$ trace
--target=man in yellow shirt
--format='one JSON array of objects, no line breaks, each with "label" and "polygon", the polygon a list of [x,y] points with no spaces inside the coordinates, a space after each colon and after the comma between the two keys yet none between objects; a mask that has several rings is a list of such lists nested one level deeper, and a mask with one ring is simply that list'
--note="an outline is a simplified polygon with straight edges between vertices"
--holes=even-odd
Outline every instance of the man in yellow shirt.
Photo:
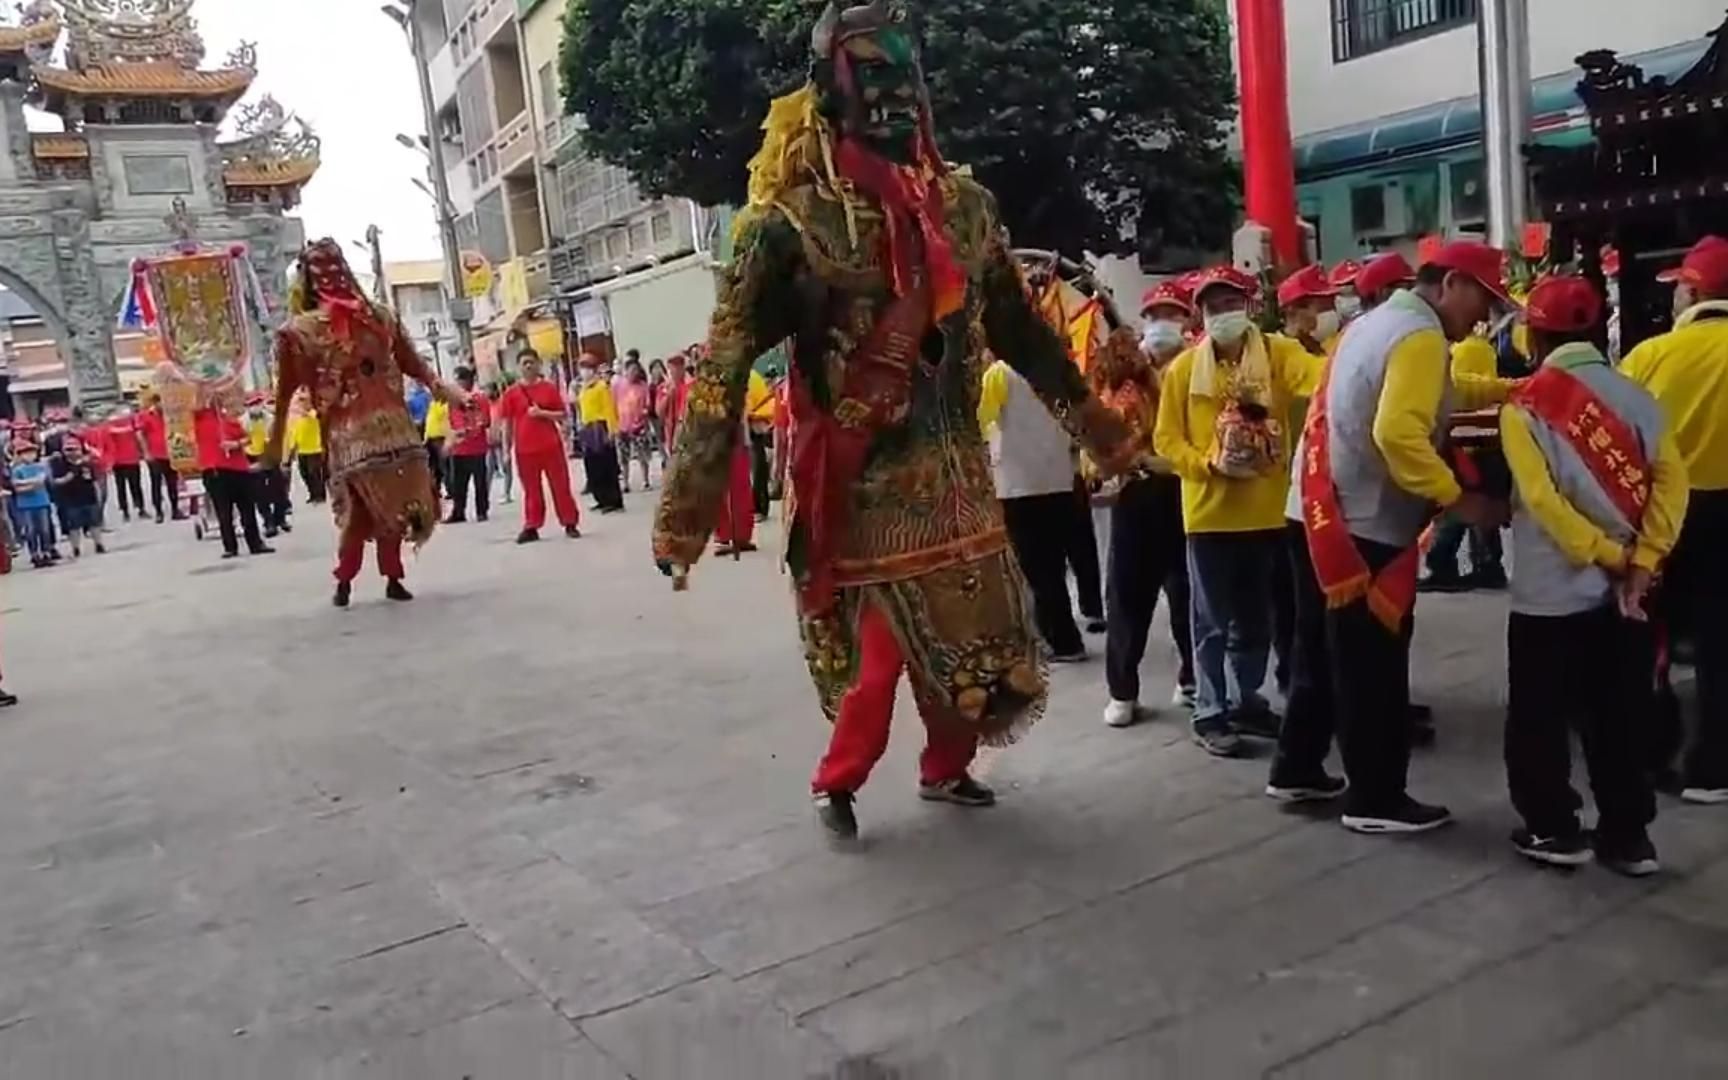
[{"label": "man in yellow shirt", "polygon": [[753,368],[749,372],[746,394],[745,417],[749,436],[751,460],[751,483],[757,521],[766,521],[770,510],[771,456],[773,444],[773,433],[778,405],[772,382],[759,371]]},{"label": "man in yellow shirt", "polygon": [[1641,343],[1622,361],[1621,373],[1650,392],[1662,408],[1687,469],[1691,497],[1680,540],[1667,571],[1663,595],[1671,636],[1690,635],[1694,644],[1700,714],[1696,738],[1685,760],[1683,797],[1690,803],[1728,805],[1728,240],[1707,236],[1691,250],[1678,270],[1662,276],[1675,283],[1675,330]]},{"label": "man in yellow shirt", "polygon": [[253,498],[263,525],[264,538],[269,539],[293,530],[288,519],[291,510],[287,473],[281,468],[266,468],[262,460],[268,447],[270,422],[266,412],[268,397],[256,392],[248,397],[245,425],[246,439],[245,453],[252,469]]},{"label": "man in yellow shirt", "polygon": [[[1504,754],[1512,802],[1527,826],[1512,836],[1515,849],[1532,860],[1552,865],[1577,866],[1595,857],[1612,869],[1635,877],[1655,873],[1659,865],[1647,829],[1655,814],[1654,791],[1640,751],[1651,706],[1656,649],[1644,607],[1654,576],[1675,545],[1688,500],[1686,471],[1660,407],[1648,393],[1614,370],[1590,339],[1602,321],[1602,298],[1593,285],[1579,276],[1548,277],[1534,287],[1526,304],[1534,356],[1543,367],[1501,412],[1501,436],[1514,483],[1513,543],[1517,569],[1508,624],[1508,699]],[[1599,817],[1593,836],[1587,839],[1576,816],[1581,802],[1568,781],[1571,729],[1580,734]]]},{"label": "man in yellow shirt", "polygon": [[436,398],[429,403],[423,430],[429,465],[435,490],[442,494],[447,488],[445,449],[451,426],[449,404]]},{"label": "man in yellow shirt", "polygon": [[1303,522],[1313,570],[1297,586],[1325,610],[1323,635],[1299,627],[1294,682],[1297,690],[1329,680],[1332,701],[1287,715],[1267,794],[1289,800],[1332,798],[1347,785],[1323,771],[1335,719],[1349,786],[1343,826],[1372,834],[1427,831],[1450,821],[1449,811],[1412,800],[1406,792],[1412,720],[1408,692],[1409,630],[1419,562],[1417,542],[1437,508],[1450,508],[1468,524],[1490,524],[1504,518],[1505,506],[1482,494],[1464,492],[1437,448],[1452,410],[1503,401],[1512,384],[1478,380],[1452,387],[1447,343],[1465,338],[1499,306],[1512,306],[1502,276],[1503,253],[1479,243],[1448,243],[1419,271],[1413,288],[1400,291],[1351,326],[1329,366],[1325,387],[1314,399],[1299,458],[1298,483],[1289,507]]},{"label": "man in yellow shirt", "polygon": [[1260,693],[1266,675],[1271,641],[1271,600],[1288,484],[1291,437],[1285,425],[1297,399],[1312,394],[1322,363],[1292,339],[1260,332],[1248,312],[1258,281],[1231,266],[1209,269],[1198,281],[1194,297],[1203,317],[1205,337],[1175,360],[1162,382],[1153,446],[1182,479],[1183,516],[1187,535],[1198,695],[1192,722],[1195,741],[1214,756],[1231,756],[1239,752],[1241,732],[1275,737],[1279,721]]},{"label": "man in yellow shirt", "polygon": [[327,499],[327,474],[325,470],[325,456],[320,419],[309,403],[301,402],[296,406],[299,410],[290,427],[289,441],[290,451],[297,463],[300,474],[308,492],[308,502],[314,505],[323,504]]}]

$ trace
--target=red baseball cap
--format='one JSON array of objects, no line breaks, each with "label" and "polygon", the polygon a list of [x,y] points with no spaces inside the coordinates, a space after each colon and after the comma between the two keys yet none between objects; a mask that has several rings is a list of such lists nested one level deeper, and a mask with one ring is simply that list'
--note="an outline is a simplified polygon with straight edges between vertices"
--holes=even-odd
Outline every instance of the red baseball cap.
[{"label": "red baseball cap", "polygon": [[1191,317],[1193,313],[1193,297],[1190,291],[1183,286],[1180,279],[1172,279],[1160,283],[1147,291],[1143,296],[1140,310],[1143,315],[1154,307],[1169,306],[1178,308]]},{"label": "red baseball cap", "polygon": [[1357,280],[1363,269],[1363,264],[1354,260],[1346,260],[1339,263],[1331,272],[1329,276],[1330,285],[1340,289],[1356,286]]},{"label": "red baseball cap", "polygon": [[1517,308],[1517,303],[1511,296],[1504,278],[1505,253],[1499,249],[1478,241],[1455,241],[1444,245],[1428,260],[1428,264],[1471,277],[1504,305]]},{"label": "red baseball cap", "polygon": [[1563,333],[1574,333],[1588,330],[1600,323],[1604,299],[1587,279],[1573,275],[1550,275],[1538,281],[1528,296],[1525,306],[1525,322],[1533,330]]},{"label": "red baseball cap", "polygon": [[1666,283],[1684,282],[1698,289],[1714,294],[1728,292],[1728,239],[1710,234],[1702,238],[1690,249],[1680,266],[1658,274],[1658,281]]},{"label": "red baseball cap", "polygon": [[1251,297],[1258,292],[1259,283],[1257,278],[1231,265],[1221,265],[1202,270],[1193,286],[1193,298],[1197,304],[1201,302],[1205,292],[1215,287],[1227,287]]},{"label": "red baseball cap", "polygon": [[1415,271],[1404,257],[1396,252],[1388,252],[1372,258],[1363,266],[1356,279],[1355,286],[1359,296],[1371,297],[1390,287],[1415,280]]},{"label": "red baseball cap", "polygon": [[1329,281],[1324,267],[1318,264],[1309,264],[1287,277],[1278,287],[1277,298],[1280,306],[1288,306],[1309,298],[1335,298],[1339,290]]}]

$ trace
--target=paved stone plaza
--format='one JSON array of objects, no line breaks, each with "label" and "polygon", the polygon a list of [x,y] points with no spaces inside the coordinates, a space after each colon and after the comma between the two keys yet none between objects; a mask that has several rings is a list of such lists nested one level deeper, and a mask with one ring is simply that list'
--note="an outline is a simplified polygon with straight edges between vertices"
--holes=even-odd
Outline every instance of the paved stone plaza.
[{"label": "paved stone plaza", "polygon": [[[394,1077],[404,1080],[718,1080],[1221,1077],[1722,1077],[1728,1065],[1728,814],[1664,803],[1655,834],[1670,871],[1638,884],[1593,868],[1570,876],[1536,870],[1511,854],[1498,744],[1503,607],[1499,598],[1423,599],[1416,686],[1441,712],[1442,743],[1416,763],[1416,793],[1450,802],[1461,823],[1419,841],[1359,838],[1261,798],[1265,763],[1207,760],[1170,715],[1126,732],[1101,726],[1102,663],[1057,672],[1051,714],[1024,743],[983,763],[1004,804],[980,813],[915,800],[916,721],[905,708],[898,742],[859,805],[869,842],[858,854],[829,851],[806,803],[807,775],[824,739],[771,555],[701,566],[689,596],[674,596],[647,562],[645,498],[622,517],[590,522],[589,539],[515,548],[513,506],[488,523],[444,530],[411,571],[417,603],[389,607],[365,578],[348,613],[327,606],[328,521],[313,507],[276,557],[223,563],[183,525],[122,527],[105,559],[4,579],[6,684],[26,700],[0,717],[0,1073],[9,1079]],[[1168,697],[1170,666],[1162,643],[1149,661],[1149,696]]]}]

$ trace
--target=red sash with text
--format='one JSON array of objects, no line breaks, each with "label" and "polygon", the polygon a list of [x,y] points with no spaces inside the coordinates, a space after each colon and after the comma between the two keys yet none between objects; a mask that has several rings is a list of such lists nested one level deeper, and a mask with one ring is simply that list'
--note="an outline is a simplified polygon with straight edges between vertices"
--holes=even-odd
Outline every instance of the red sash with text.
[{"label": "red sash with text", "polygon": [[1305,532],[1316,576],[1329,608],[1341,608],[1364,598],[1372,612],[1388,629],[1397,634],[1415,604],[1420,564],[1420,548],[1413,543],[1377,574],[1372,572],[1350,533],[1332,480],[1327,402],[1331,365],[1328,361],[1312,400],[1304,432],[1304,457],[1301,465],[1300,492]]},{"label": "red sash with text", "polygon": [[1652,481],[1649,465],[1636,430],[1602,402],[1584,381],[1560,368],[1544,367],[1513,395],[1512,402],[1533,414],[1566,440],[1579,455],[1600,487],[1635,529],[1639,528],[1651,496]]}]

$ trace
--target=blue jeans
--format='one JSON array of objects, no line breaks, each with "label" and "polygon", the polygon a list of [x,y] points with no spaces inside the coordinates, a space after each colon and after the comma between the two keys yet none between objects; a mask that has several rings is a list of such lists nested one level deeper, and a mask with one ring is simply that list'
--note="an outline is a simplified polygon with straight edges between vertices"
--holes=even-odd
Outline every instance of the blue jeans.
[{"label": "blue jeans", "polygon": [[17,510],[20,528],[21,538],[32,557],[44,557],[54,549],[55,539],[52,511],[50,507],[22,508]]},{"label": "blue jeans", "polygon": [[1188,542],[1194,653],[1198,695],[1192,723],[1197,731],[1228,729],[1232,712],[1262,709],[1267,706],[1260,692],[1267,673],[1271,641],[1271,602],[1276,558],[1281,557],[1280,529],[1248,532],[1190,534]]}]

